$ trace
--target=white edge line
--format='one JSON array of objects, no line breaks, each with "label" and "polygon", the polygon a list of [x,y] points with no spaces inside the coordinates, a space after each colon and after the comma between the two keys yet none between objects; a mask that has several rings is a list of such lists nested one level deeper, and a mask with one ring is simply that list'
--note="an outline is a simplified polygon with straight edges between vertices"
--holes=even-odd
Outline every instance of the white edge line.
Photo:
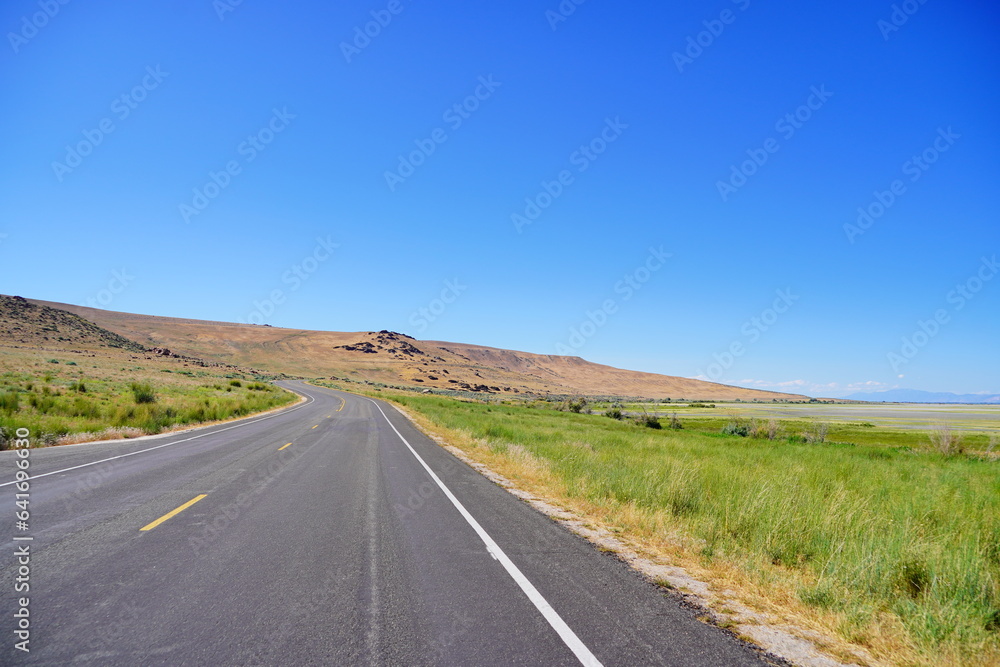
[{"label": "white edge line", "polygon": [[[174,445],[237,428],[287,414],[306,406],[314,400],[311,396],[306,397],[310,399],[298,405],[277,413],[254,419],[219,429],[145,449],[115,456],[67,468],[32,476],[23,481],[33,480],[52,475],[66,472],[139,454]],[[17,479],[10,482],[0,483],[0,488],[17,483]],[[92,443],[80,443],[84,444],[94,444]]]},{"label": "white edge line", "polygon": [[484,543],[492,556],[502,564],[504,568],[583,665],[590,667],[602,667],[600,662],[525,576],[467,510],[391,422],[378,403],[372,399],[368,399],[373,403],[396,434],[477,534]]}]

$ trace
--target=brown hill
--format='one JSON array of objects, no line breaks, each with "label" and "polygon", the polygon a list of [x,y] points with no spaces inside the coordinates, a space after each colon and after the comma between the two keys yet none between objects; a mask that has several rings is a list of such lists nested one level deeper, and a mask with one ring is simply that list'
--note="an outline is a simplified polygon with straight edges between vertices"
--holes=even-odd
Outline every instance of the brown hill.
[{"label": "brown hill", "polygon": [[334,377],[415,387],[498,393],[533,393],[713,400],[803,400],[804,396],[740,388],[685,378],[618,369],[573,357],[528,353],[467,344],[418,340],[395,332],[330,332],[130,314],[59,303],[32,300],[35,304],[68,311],[148,347],[168,348],[181,354],[219,362],[308,377]]},{"label": "brown hill", "polygon": [[61,349],[82,349],[117,348],[134,352],[145,352],[142,346],[120,335],[100,327],[91,321],[63,309],[29,301],[23,298],[0,295],[0,340],[11,345],[38,347],[48,346]]}]

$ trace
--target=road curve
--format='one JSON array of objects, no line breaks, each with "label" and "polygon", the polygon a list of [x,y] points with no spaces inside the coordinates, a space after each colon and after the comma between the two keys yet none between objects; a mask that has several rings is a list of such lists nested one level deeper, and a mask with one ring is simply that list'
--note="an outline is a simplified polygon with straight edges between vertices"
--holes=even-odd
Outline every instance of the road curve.
[{"label": "road curve", "polygon": [[[30,528],[20,531],[15,522],[16,452],[0,452],[0,565],[0,664],[198,665],[580,665],[766,665],[757,652],[694,618],[692,613],[611,556],[601,552],[492,483],[428,439],[388,403],[293,382],[283,384],[308,397],[308,402],[278,413],[155,439],[31,450]],[[21,602],[28,597],[29,653],[16,648]],[[14,590],[28,566],[28,592]]]}]

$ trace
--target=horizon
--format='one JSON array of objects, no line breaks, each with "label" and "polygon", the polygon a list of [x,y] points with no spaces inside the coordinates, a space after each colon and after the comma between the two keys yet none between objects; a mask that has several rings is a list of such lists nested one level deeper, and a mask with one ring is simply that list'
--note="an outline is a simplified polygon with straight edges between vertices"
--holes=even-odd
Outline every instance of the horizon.
[{"label": "horizon", "polygon": [[897,388],[976,395],[1000,394],[998,249],[997,128],[998,10],[986,3],[844,3],[821,8],[737,0],[683,7],[517,2],[499,6],[418,6],[403,0],[267,7],[221,0],[180,7],[57,4],[51,14],[36,2],[7,3],[0,11],[7,43],[1,81],[21,99],[5,109],[9,157],[0,168],[0,248],[25,270],[7,272],[1,292],[35,299],[141,314],[328,331],[395,330],[417,338],[583,358],[593,363],[752,388],[833,398]]},{"label": "horizon", "polygon": [[[973,396],[996,397],[1000,396],[1000,392],[970,392],[962,394],[950,392],[936,392],[899,387],[890,389],[881,389],[869,392],[855,392],[847,396],[836,397],[830,396],[800,394],[804,397],[818,399],[857,400],[862,402],[866,399],[850,398],[852,396],[868,395],[873,396],[896,391],[935,394],[947,394],[958,397],[965,396]],[[215,323],[227,325],[252,326],[257,326],[294,331],[328,332],[330,330],[319,330],[277,325],[248,323],[244,322],[197,320],[209,324]],[[392,331],[384,329],[364,329],[353,332],[358,334],[388,332],[406,336],[425,342],[437,342],[449,344],[469,344],[480,347],[491,347],[465,341],[449,341],[434,339],[426,339],[413,336],[404,332]],[[190,321],[192,318],[164,316],[147,313],[112,311],[128,315],[134,315],[157,318],[170,318]],[[952,403],[952,401],[912,401],[895,399],[886,402],[899,403],[912,403],[945,404]],[[55,305],[72,305],[19,295],[3,295],[9,297],[26,299]],[[636,372],[649,372],[639,368],[622,368],[621,370]],[[509,351],[531,354],[547,354],[523,350],[514,350]],[[571,355],[590,363],[598,363],[576,355]],[[990,405],[993,403],[965,403],[969,404]],[[350,332],[333,332],[337,333],[352,333]],[[704,380],[708,382],[714,382],[711,380]],[[873,402],[878,402],[876,398]],[[751,389],[757,388],[747,387]],[[755,403],[757,399],[753,399]]]}]

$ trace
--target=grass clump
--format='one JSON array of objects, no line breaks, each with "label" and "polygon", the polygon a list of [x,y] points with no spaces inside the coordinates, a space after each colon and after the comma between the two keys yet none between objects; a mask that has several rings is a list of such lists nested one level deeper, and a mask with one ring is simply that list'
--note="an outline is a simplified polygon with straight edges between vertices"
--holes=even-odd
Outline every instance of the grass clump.
[{"label": "grass clump", "polygon": [[138,383],[132,382],[129,387],[133,395],[134,402],[137,404],[156,403],[156,395],[155,391],[151,385],[146,383]]}]

